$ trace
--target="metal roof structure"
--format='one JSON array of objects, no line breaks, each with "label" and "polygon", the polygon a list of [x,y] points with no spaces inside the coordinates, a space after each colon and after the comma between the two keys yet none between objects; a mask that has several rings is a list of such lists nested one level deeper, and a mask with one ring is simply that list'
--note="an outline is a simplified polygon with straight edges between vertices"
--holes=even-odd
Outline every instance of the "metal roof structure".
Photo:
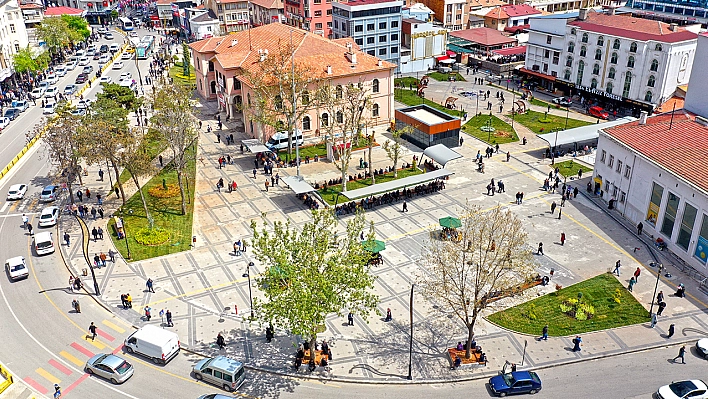
[{"label": "metal roof structure", "polygon": [[247,139],[241,141],[243,145],[247,148],[248,151],[253,153],[266,152],[271,152],[271,150],[260,142],[260,140],[256,139]]},{"label": "metal roof structure", "polygon": [[281,179],[296,195],[314,192],[316,189],[314,188],[301,177],[295,176],[286,176]]},{"label": "metal roof structure", "polygon": [[585,142],[595,140],[597,140],[599,136],[599,130],[608,128],[635,121],[638,119],[631,117],[624,117],[611,121],[597,124],[593,124],[551,133],[541,134],[536,136],[540,138],[548,143],[550,147]]},{"label": "metal roof structure", "polygon": [[450,149],[446,146],[442,144],[438,144],[427,148],[423,151],[423,156],[427,156],[444,167],[449,161],[456,159],[462,158],[462,155]]},{"label": "metal roof structure", "polygon": [[399,189],[424,183],[454,174],[455,173],[444,169],[440,169],[434,171],[407,177],[382,183],[375,184],[364,188],[348,191],[340,193],[351,200],[393,191]]}]

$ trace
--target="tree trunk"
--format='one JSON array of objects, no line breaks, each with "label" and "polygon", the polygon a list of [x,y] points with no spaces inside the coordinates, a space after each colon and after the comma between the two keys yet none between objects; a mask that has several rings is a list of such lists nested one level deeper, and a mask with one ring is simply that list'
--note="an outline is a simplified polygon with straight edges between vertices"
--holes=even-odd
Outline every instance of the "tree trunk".
[{"label": "tree trunk", "polygon": [[316,335],[315,335],[311,338],[310,339],[310,360],[314,362],[316,361],[316,346],[317,342],[316,341]]},{"label": "tree trunk", "polygon": [[152,228],[152,224],[150,222],[151,219],[149,213],[148,207],[143,193],[137,177],[132,173],[131,174],[132,178],[134,182],[135,183],[141,198],[142,203],[144,208],[145,214],[150,226],[150,228]]},{"label": "tree trunk", "polygon": [[368,154],[369,162],[369,171],[371,175],[372,186],[374,183],[375,185],[375,178],[373,170],[372,157],[372,153],[373,139],[374,141],[373,134],[370,138],[369,145],[369,150]]},{"label": "tree trunk", "polygon": [[126,201],[125,195],[122,183],[120,180],[120,177],[118,167],[116,162],[112,160],[114,171],[116,177],[116,181],[118,185],[120,194],[122,199],[122,205],[125,205]]},{"label": "tree trunk", "polygon": [[473,328],[473,324],[469,324],[471,325],[468,325],[468,334],[467,347],[465,355],[466,360],[471,358],[472,351],[471,344],[474,338]]},{"label": "tree trunk", "polygon": [[186,199],[183,181],[182,176],[183,175],[182,171],[178,169],[177,172],[181,198],[181,207],[182,215],[186,215],[187,211],[186,203]]},{"label": "tree trunk", "polygon": [[[398,164],[399,156],[398,154],[395,154],[393,158],[393,164],[394,174],[394,178],[397,178],[398,173],[397,168]],[[398,149],[394,149],[395,152]],[[393,145],[396,146],[397,144],[397,143]]]},{"label": "tree trunk", "polygon": [[341,192],[346,192],[347,190],[347,184],[348,180],[347,171],[343,166],[341,170],[342,185]]}]

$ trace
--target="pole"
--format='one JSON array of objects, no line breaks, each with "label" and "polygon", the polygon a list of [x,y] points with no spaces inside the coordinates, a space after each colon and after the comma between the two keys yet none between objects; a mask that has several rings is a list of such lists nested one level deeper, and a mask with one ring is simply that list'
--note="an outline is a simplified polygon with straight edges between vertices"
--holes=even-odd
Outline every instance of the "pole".
[{"label": "pole", "polygon": [[409,308],[410,312],[410,328],[409,351],[409,359],[408,374],[407,379],[412,381],[412,361],[413,339],[413,306],[414,290],[415,284],[413,284],[411,288],[410,299],[410,304]]},{"label": "pole", "polygon": [[554,165],[555,159],[555,155],[557,144],[558,129],[556,129],[555,133],[555,137],[554,146],[552,150],[551,159],[551,165]]},{"label": "pole", "polygon": [[[291,64],[292,86],[292,93],[293,127],[293,133],[295,134],[296,164],[296,173],[299,178],[300,176],[299,147],[298,143],[297,124],[296,116],[297,114],[297,102],[296,95],[295,91],[294,58],[295,49],[293,45],[293,30],[290,31],[291,57]],[[250,284],[249,289],[250,291]]]},{"label": "pole", "polygon": [[247,266],[247,272],[249,293],[250,310],[252,320],[254,317],[253,303],[252,296],[252,292],[250,274],[250,268],[254,266],[254,262],[249,262]]},{"label": "pole", "polygon": [[521,364],[519,365],[523,366],[525,358],[525,355],[527,347],[528,341],[526,340],[524,340],[524,348],[522,356]]},{"label": "pole", "polygon": [[124,234],[124,238],[126,243],[127,255],[127,259],[131,259],[131,255],[128,242],[127,233],[127,228],[124,220],[121,216],[121,221],[123,225]]},{"label": "pole", "polygon": [[478,111],[479,103],[479,92],[478,90],[476,97],[476,111],[475,115],[476,117],[479,113]]},{"label": "pole", "polygon": [[566,108],[566,113],[565,128],[567,131],[568,125],[569,108],[569,104]]},{"label": "pole", "polygon": [[110,167],[108,160],[108,158],[106,161],[107,169],[106,171],[109,177],[110,185],[112,187],[113,187],[112,178],[111,174]]},{"label": "pole", "polygon": [[515,98],[515,91],[513,92],[512,105],[512,123],[511,125],[513,131],[515,116],[514,108]]},{"label": "pole", "polygon": [[659,266],[657,272],[657,278],[656,280],[654,292],[652,297],[649,315],[651,316],[653,313],[653,308],[656,295],[661,274],[664,269],[664,268],[663,264],[659,264]]}]

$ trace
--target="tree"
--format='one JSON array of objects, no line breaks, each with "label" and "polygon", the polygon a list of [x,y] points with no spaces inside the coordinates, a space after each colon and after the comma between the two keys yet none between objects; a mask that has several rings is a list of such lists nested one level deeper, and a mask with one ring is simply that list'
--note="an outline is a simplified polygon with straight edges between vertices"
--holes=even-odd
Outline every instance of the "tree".
[{"label": "tree", "polygon": [[[316,336],[324,327],[326,317],[333,313],[342,316],[345,310],[360,314],[363,318],[378,304],[378,297],[372,292],[375,276],[371,274],[368,264],[371,255],[364,249],[359,237],[366,223],[363,213],[359,213],[347,223],[346,232],[337,237],[338,221],[331,208],[312,212],[313,220],[305,224],[300,232],[295,231],[290,223],[274,222],[271,233],[264,227],[259,232],[256,222],[252,222],[254,256],[267,268],[257,281],[267,300],[262,301],[254,297],[254,307],[257,319],[265,323],[272,323],[308,340],[311,348],[315,348]],[[373,224],[368,235],[373,240]],[[311,351],[311,360],[315,358],[315,351]]]},{"label": "tree", "polygon": [[388,158],[393,162],[394,178],[398,177],[397,173],[397,169],[398,163],[403,153],[405,147],[401,143],[403,133],[404,134],[409,133],[413,130],[411,126],[407,126],[401,129],[395,129],[391,131],[392,139],[391,141],[387,141],[383,143],[382,147],[387,154]]},{"label": "tree", "polygon": [[470,346],[474,336],[474,326],[481,312],[494,304],[492,297],[518,286],[526,281],[533,271],[532,255],[527,245],[528,238],[520,220],[511,211],[496,207],[488,212],[482,212],[479,207],[466,205],[462,213],[462,227],[457,229],[458,239],[435,239],[430,241],[423,251],[423,269],[415,279],[424,296],[453,312],[466,325],[468,337],[466,357],[471,358]]},{"label": "tree", "polygon": [[66,23],[68,34],[69,40],[74,43],[87,40],[91,33],[88,27],[88,23],[86,19],[80,16],[62,15],[61,18]]},{"label": "tree", "polygon": [[151,105],[154,113],[151,119],[151,127],[164,138],[173,153],[173,164],[177,174],[181,197],[181,206],[182,216],[187,213],[186,199],[184,185],[185,170],[188,162],[186,155],[187,149],[197,138],[198,134],[196,120],[192,114],[191,89],[174,84],[161,86],[151,98]]},{"label": "tree", "polygon": [[154,228],[154,221],[149,212],[148,206],[140,182],[140,178],[154,174],[155,168],[149,155],[147,149],[148,143],[142,135],[134,134],[135,140],[130,141],[120,154],[120,162],[130,174],[140,196],[148,223],[150,229]]},{"label": "tree", "polygon": [[80,149],[82,145],[80,131],[83,125],[81,117],[70,113],[70,108],[64,105],[57,110],[56,115],[53,119],[45,119],[43,123],[39,124],[35,131],[35,136],[44,130],[43,142],[45,150],[50,162],[57,168],[57,173],[60,177],[60,180],[66,183],[69,194],[70,203],[74,204],[73,189],[73,182],[78,178],[81,185],[81,153]]},{"label": "tree", "polygon": [[143,99],[136,96],[134,91],[127,87],[122,86],[118,84],[111,83],[109,84],[104,84],[102,92],[97,94],[97,99],[104,98],[111,99],[130,112],[135,112],[143,103]]},{"label": "tree", "polygon": [[13,55],[13,66],[16,72],[20,74],[28,73],[32,73],[46,69],[50,61],[47,53],[43,52],[35,56],[29,46],[25,48],[21,48],[17,53]]},{"label": "tree", "polygon": [[341,173],[342,183],[342,192],[346,191],[347,175],[353,147],[357,145],[360,137],[362,128],[368,119],[367,114],[371,107],[369,93],[360,81],[357,85],[349,84],[344,86],[338,85],[334,87],[328,85],[320,88],[321,103],[328,114],[328,124],[321,124],[326,131],[327,145],[331,145],[336,155],[334,163]]},{"label": "tree", "polygon": [[187,77],[191,76],[191,63],[190,56],[191,52],[189,47],[186,41],[182,43],[182,53],[183,75]]},{"label": "tree", "polygon": [[67,22],[61,18],[45,18],[37,29],[38,37],[43,41],[44,41],[52,54],[56,54],[60,50],[70,44],[71,40]]}]

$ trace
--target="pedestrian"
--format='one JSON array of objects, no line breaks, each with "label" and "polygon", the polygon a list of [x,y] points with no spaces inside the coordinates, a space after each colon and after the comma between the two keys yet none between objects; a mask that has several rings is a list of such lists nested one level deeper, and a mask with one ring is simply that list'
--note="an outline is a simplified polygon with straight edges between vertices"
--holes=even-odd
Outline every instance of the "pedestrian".
[{"label": "pedestrian", "polygon": [[[103,240],[103,230],[101,226],[98,226],[97,233],[98,231],[98,238],[102,240]],[[103,214],[102,213],[102,209],[99,209],[99,213]]]},{"label": "pedestrian", "polygon": [[236,256],[240,256],[241,254],[241,241],[240,239],[233,243],[234,253]]},{"label": "pedestrian", "polygon": [[565,192],[562,196],[561,202],[560,206],[563,207],[564,207],[565,203],[567,198]]},{"label": "pedestrian", "polygon": [[221,333],[218,333],[216,340],[216,344],[218,345],[219,349],[219,350],[223,350],[225,347],[225,340]]},{"label": "pedestrian", "polygon": [[389,308],[387,308],[386,317],[385,316],[385,321],[388,322],[392,321],[392,316],[391,309]]},{"label": "pedestrian", "polygon": [[573,190],[573,198],[577,198],[577,196],[579,192],[578,186],[577,188],[576,186]]},{"label": "pedestrian", "polygon": [[27,226],[28,231],[30,236],[34,235],[33,234],[33,227],[31,223],[28,223]]},{"label": "pedestrian", "polygon": [[168,308],[165,315],[166,315],[167,326],[169,327],[173,327],[172,316],[172,314],[170,310]]},{"label": "pedestrian", "polygon": [[90,213],[91,213],[93,221],[94,220],[96,219],[97,212],[95,208],[96,207],[91,207]]},{"label": "pedestrian", "polygon": [[677,356],[671,361],[676,362],[676,359],[681,358],[682,362],[682,364],[685,364],[685,356],[686,348],[684,344],[679,350],[678,356]]},{"label": "pedestrian", "polygon": [[155,293],[153,286],[153,280],[150,278],[149,277],[146,283],[146,287],[149,292]]},{"label": "pedestrian", "polygon": [[[97,336],[97,328],[94,323],[92,321],[88,329],[90,334],[91,334],[92,341],[94,341],[96,336]],[[88,338],[88,337],[89,336],[85,337]]]},{"label": "pedestrian", "polygon": [[279,173],[276,173],[275,178],[275,185],[279,185],[279,181],[280,177],[279,178]]},{"label": "pedestrian", "polygon": [[117,198],[120,198],[120,193],[119,188],[117,185],[114,189],[115,194]]},{"label": "pedestrian", "polygon": [[563,246],[566,240],[566,236],[564,232],[561,232],[561,234],[560,241],[562,246]]},{"label": "pedestrian", "polygon": [[70,236],[68,232],[65,232],[64,236],[63,237],[67,247],[70,247]]},{"label": "pedestrian", "polygon": [[219,133],[217,133],[217,143],[221,143],[221,137]]},{"label": "pedestrian", "polygon": [[553,201],[550,207],[551,209],[551,214],[554,214],[555,208],[556,210],[557,205],[555,201]]},{"label": "pedestrian", "polygon": [[128,308],[132,308],[132,297],[130,293],[127,293],[126,300],[127,306]]},{"label": "pedestrian", "polygon": [[658,304],[658,308],[657,315],[660,316],[661,316],[663,312],[667,305],[667,304],[663,301]]},{"label": "pedestrian", "polygon": [[100,262],[100,258],[98,254],[96,253],[93,259],[94,263],[94,267],[99,268],[100,268],[101,264]]},{"label": "pedestrian", "polygon": [[348,326],[353,326],[354,324],[354,316],[352,312],[349,312],[348,315]]},{"label": "pedestrian", "polygon": [[[80,303],[79,303],[78,299],[74,299],[72,302],[72,306],[75,311],[75,313],[81,313],[80,307]],[[73,288],[72,291],[73,293]]]},{"label": "pedestrian", "polygon": [[404,200],[402,208],[402,210],[404,213],[409,211],[408,210],[407,202]]},{"label": "pedestrian", "polygon": [[163,159],[162,155],[159,155],[158,159],[159,161],[160,167],[163,167]]},{"label": "pedestrian", "polygon": [[634,273],[634,276],[637,283],[638,281],[638,277],[640,276],[641,272],[640,267],[637,267],[637,268]]},{"label": "pedestrian", "polygon": [[632,292],[633,291],[633,287],[636,282],[636,281],[633,275],[628,282],[628,288],[627,286],[628,291]]},{"label": "pedestrian", "polygon": [[576,335],[576,336],[572,341],[574,345],[574,346],[572,350],[574,352],[581,351],[581,346],[582,340],[580,336]]},{"label": "pedestrian", "polygon": [[28,215],[27,217],[26,214],[23,213],[22,217],[23,225],[23,229],[26,229],[27,225],[29,221]]},{"label": "pedestrian", "polygon": [[464,146],[463,145],[464,140],[461,136],[460,138],[460,147]]},{"label": "pedestrian", "polygon": [[120,296],[123,309],[127,309],[127,294],[121,294]]},{"label": "pedestrian", "polygon": [[664,301],[664,297],[663,290],[660,290],[658,294],[657,293],[656,302],[657,304],[662,302]]},{"label": "pedestrian", "polygon": [[94,226],[91,233],[93,237],[95,242],[97,241],[98,235],[98,231],[96,227]]},{"label": "pedestrian", "polygon": [[99,179],[99,181],[103,181],[104,173],[102,169],[99,169],[98,173]]},{"label": "pedestrian", "polygon": [[617,275],[618,276],[620,276],[620,272],[621,262],[622,261],[618,260],[615,265],[615,270],[614,268],[613,273]]},{"label": "pedestrian", "polygon": [[538,340],[548,340],[548,325],[543,326],[542,335],[540,339]]},{"label": "pedestrian", "polygon": [[101,266],[104,267],[106,266],[106,262],[107,258],[105,253],[101,252],[100,251],[99,257],[101,262]]},{"label": "pedestrian", "polygon": [[61,397],[62,396],[61,387],[56,383],[55,382],[54,387],[55,391],[54,398],[57,399]]},{"label": "pedestrian", "polygon": [[583,169],[579,168],[578,173],[578,179],[581,179],[582,177],[582,170]]},{"label": "pedestrian", "polygon": [[116,254],[112,249],[109,249],[108,254],[109,258],[112,263],[115,263],[115,254]]},{"label": "pedestrian", "polygon": [[651,316],[651,320],[650,327],[653,328],[654,328],[657,323],[657,315],[656,313],[652,313]]},{"label": "pedestrian", "polygon": [[72,274],[69,278],[69,287],[72,293],[74,293],[74,278]]},{"label": "pedestrian", "polygon": [[559,209],[558,221],[559,220],[561,220],[562,210],[563,209]]},{"label": "pedestrian", "polygon": [[252,172],[253,174],[253,178],[256,179],[257,171],[257,170],[255,167]]},{"label": "pedestrian", "polygon": [[86,188],[84,193],[88,201],[89,200],[91,199],[91,191],[87,188]]},{"label": "pedestrian", "polygon": [[672,337],[674,335],[675,331],[675,324],[672,323],[669,327],[667,337],[666,337],[667,339]]},{"label": "pedestrian", "polygon": [[541,242],[539,242],[537,252],[538,255],[544,255],[543,248],[543,243]]},{"label": "pedestrian", "polygon": [[151,309],[149,306],[145,306],[144,311],[146,321],[149,322],[151,318]]},{"label": "pedestrian", "polygon": [[641,236],[643,228],[643,223],[641,222],[639,222],[637,226],[637,234]]}]

